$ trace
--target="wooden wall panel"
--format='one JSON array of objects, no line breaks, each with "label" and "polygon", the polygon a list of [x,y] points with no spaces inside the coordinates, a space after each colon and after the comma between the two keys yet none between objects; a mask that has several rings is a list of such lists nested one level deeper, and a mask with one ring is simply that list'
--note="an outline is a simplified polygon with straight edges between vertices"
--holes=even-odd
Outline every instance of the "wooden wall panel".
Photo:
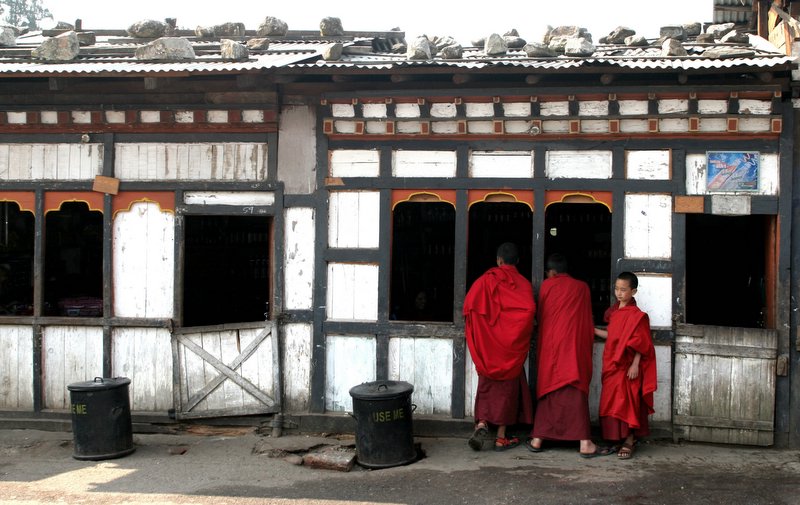
[{"label": "wooden wall panel", "polygon": [[338,320],[376,321],[378,312],[378,265],[363,264],[330,263],[328,267],[327,312],[328,319]]},{"label": "wooden wall panel", "polygon": [[173,407],[173,363],[170,330],[159,328],[114,328],[112,332],[112,374],[116,377],[126,377],[132,380],[129,389],[132,411],[165,412]]},{"label": "wooden wall panel", "polygon": [[311,355],[313,326],[309,324],[287,324],[283,329],[284,356],[283,356],[284,410],[288,412],[308,412],[310,397]]},{"label": "wooden wall panel", "polygon": [[32,411],[34,407],[33,390],[33,332],[30,326],[0,326],[0,409]]},{"label": "wooden wall panel", "polygon": [[452,340],[425,338],[390,338],[389,343],[389,380],[406,381],[414,386],[412,401],[417,407],[415,413],[420,414],[442,415],[449,416],[451,411],[453,348]]},{"label": "wooden wall panel", "polygon": [[103,144],[5,144],[0,147],[0,180],[4,181],[23,180],[91,180],[97,175],[102,174],[103,158]]},{"label": "wooden wall panel", "polygon": [[114,220],[113,233],[113,267],[114,315],[121,317],[133,317],[168,318],[172,317],[174,289],[174,214],[170,212],[162,212],[157,204],[152,202],[137,202],[132,205],[130,211],[117,213]]},{"label": "wooden wall panel", "polygon": [[651,259],[667,259],[671,258],[672,242],[672,199],[670,194],[627,194],[625,198],[625,216],[624,253],[626,258]]},{"label": "wooden wall panel", "polygon": [[314,283],[315,261],[315,217],[313,208],[290,208],[285,210],[285,233],[284,298],[285,309],[294,310],[312,310]]},{"label": "wooden wall panel", "polygon": [[456,174],[456,151],[431,151],[409,150],[394,150],[393,155],[392,172],[395,177],[436,177],[453,178]]},{"label": "wooden wall panel", "polygon": [[626,151],[625,155],[626,159],[625,164],[626,178],[638,180],[669,180],[671,177],[671,151],[667,149],[663,150],[644,150]]},{"label": "wooden wall panel", "polygon": [[328,336],[326,340],[326,373],[325,406],[326,410],[340,412],[352,411],[352,399],[349,393],[350,388],[366,382],[376,381],[376,340],[374,336]]},{"label": "wooden wall panel", "polygon": [[70,406],[70,396],[67,388],[69,384],[93,380],[94,378],[103,376],[103,327],[59,326],[48,326],[43,329],[42,345],[43,349],[43,404],[46,409],[67,410]]},{"label": "wooden wall panel", "polygon": [[329,200],[329,248],[377,248],[379,244],[380,214],[380,192],[356,191],[345,191],[343,192],[331,192]]},{"label": "wooden wall panel", "polygon": [[469,176],[476,178],[532,178],[534,170],[534,153],[531,151],[472,151],[470,154],[469,169]]},{"label": "wooden wall panel", "polygon": [[330,152],[330,177],[378,177],[380,166],[380,152],[377,150],[334,150]]},{"label": "wooden wall panel", "polygon": [[565,178],[586,179],[610,179],[612,175],[612,151],[590,151],[548,151],[546,158],[546,177],[561,179]]},{"label": "wooden wall panel", "polygon": [[651,327],[655,327],[672,328],[672,297],[668,294],[672,294],[672,275],[667,275],[649,274],[637,272],[639,283],[638,290],[635,297],[638,305],[642,310],[648,313]]},{"label": "wooden wall panel", "polygon": [[230,180],[258,181],[266,179],[267,163],[267,143],[198,143],[186,144],[164,143],[117,143],[115,147],[115,175],[123,181],[128,180]]}]

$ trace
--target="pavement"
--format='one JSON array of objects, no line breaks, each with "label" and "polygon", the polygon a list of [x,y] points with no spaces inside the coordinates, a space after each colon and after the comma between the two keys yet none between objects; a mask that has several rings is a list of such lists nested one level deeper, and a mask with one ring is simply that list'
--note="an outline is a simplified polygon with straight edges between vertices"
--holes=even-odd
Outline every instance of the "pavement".
[{"label": "pavement", "polygon": [[542,453],[532,453],[523,446],[499,453],[487,448],[477,453],[468,447],[465,438],[415,438],[425,456],[410,464],[382,469],[367,469],[355,464],[350,471],[316,469],[297,464],[308,454],[333,451],[345,454],[355,446],[353,436],[334,434],[289,434],[276,439],[251,427],[194,427],[176,434],[134,434],[134,452],[121,458],[96,461],[74,459],[75,449],[71,432],[7,429],[0,430],[0,504],[90,503],[95,504],[277,504],[281,505],[412,504],[692,504],[800,504],[800,451],[707,444],[682,443],[660,440],[640,443],[632,459],[624,462],[613,455],[588,459],[578,457],[577,444],[548,445]]}]

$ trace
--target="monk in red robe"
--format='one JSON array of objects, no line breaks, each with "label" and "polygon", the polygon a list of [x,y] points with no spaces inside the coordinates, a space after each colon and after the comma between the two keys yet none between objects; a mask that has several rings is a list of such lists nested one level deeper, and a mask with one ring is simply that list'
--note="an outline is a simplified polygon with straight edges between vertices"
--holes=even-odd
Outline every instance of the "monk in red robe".
[{"label": "monk in red robe", "polygon": [[607,330],[596,328],[594,334],[607,339],[603,355],[602,384],[599,412],[602,433],[606,440],[624,441],[617,454],[620,459],[632,458],[636,440],[649,434],[648,415],[653,413],[653,394],[657,388],[656,358],[647,314],[639,309],[634,298],[638,287],[638,277],[630,272],[622,272],[615,282],[615,295],[617,302],[606,311],[605,319],[608,324]]},{"label": "monk in red robe", "polygon": [[538,360],[536,394],[538,400],[532,433],[525,446],[533,452],[541,452],[543,440],[580,441],[579,455],[587,458],[611,453],[607,448],[599,448],[592,442],[588,402],[589,388],[592,375],[592,358],[594,331],[590,291],[587,284],[570,276],[567,272],[567,261],[564,255],[556,253],[548,257],[546,268],[547,277],[541,285],[538,303]]},{"label": "monk in red robe", "polygon": [[469,440],[469,446],[475,450],[481,450],[490,426],[497,426],[495,450],[502,451],[519,445],[518,437],[507,437],[506,426],[519,423],[532,424],[532,401],[524,370],[524,364],[529,352],[536,306],[531,283],[517,271],[518,253],[517,247],[511,243],[504,243],[497,250],[497,266],[490,269],[474,282],[466,296],[464,304],[465,330],[467,344],[478,374],[478,384],[474,410],[476,424],[474,433]]}]

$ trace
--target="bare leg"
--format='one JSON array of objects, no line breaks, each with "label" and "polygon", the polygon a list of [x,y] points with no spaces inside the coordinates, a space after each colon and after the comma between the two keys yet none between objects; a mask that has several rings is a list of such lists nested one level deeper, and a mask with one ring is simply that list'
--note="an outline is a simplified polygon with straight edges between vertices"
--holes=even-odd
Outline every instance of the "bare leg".
[{"label": "bare leg", "polygon": [[580,440],[580,453],[585,454],[592,454],[597,450],[597,446],[593,443],[592,439]]}]

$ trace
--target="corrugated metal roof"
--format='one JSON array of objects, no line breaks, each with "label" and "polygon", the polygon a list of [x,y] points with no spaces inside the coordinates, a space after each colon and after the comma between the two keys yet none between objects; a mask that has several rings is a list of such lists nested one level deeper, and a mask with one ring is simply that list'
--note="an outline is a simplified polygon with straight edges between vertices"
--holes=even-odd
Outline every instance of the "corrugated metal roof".
[{"label": "corrugated metal roof", "polygon": [[753,0],[714,0],[714,4],[713,19],[714,23],[725,23],[732,22],[739,25],[747,25],[752,15]]}]

